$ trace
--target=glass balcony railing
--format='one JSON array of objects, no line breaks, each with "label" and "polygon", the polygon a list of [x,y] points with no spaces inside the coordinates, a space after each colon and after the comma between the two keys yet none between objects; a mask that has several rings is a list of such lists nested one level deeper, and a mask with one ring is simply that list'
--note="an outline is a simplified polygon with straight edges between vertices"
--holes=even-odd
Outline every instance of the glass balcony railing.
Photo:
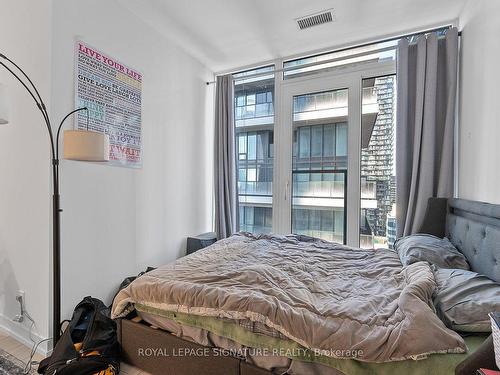
[{"label": "glass balcony railing", "polygon": [[[347,112],[347,105],[348,101],[347,94],[347,90],[339,90],[335,92],[318,93],[298,96],[294,98],[294,113],[295,117],[301,114],[315,112],[319,115],[323,112],[327,113],[334,117],[343,115],[343,111]],[[235,121],[261,118],[274,116],[274,106],[272,102],[256,104],[235,107]],[[363,88],[363,113],[370,113],[373,106],[377,106],[377,90],[373,87]],[[373,112],[377,112],[379,108],[374,108]]]},{"label": "glass balcony railing", "polygon": [[[303,234],[324,239],[330,241],[341,243],[345,243],[346,239],[347,175],[347,170],[302,170],[294,169],[292,172],[293,177],[292,192],[292,233]],[[293,168],[297,168],[296,163]]]},{"label": "glass balcony railing", "polygon": [[325,230],[303,229],[295,229],[294,234],[304,235],[322,239],[328,241],[338,243],[343,243],[344,235],[343,231],[339,232]]},{"label": "glass balcony railing", "polygon": [[295,198],[296,197],[303,197],[314,198],[318,197],[325,198],[343,198],[345,194],[345,185],[343,181],[294,181],[293,188]]},{"label": "glass balcony railing", "polygon": [[272,229],[270,226],[256,225],[240,223],[240,228],[239,230],[244,232],[259,233],[267,234],[271,233]]},{"label": "glass balcony railing", "polygon": [[293,110],[294,115],[307,112],[311,112],[345,108],[347,108],[348,98],[348,90],[337,90],[335,91],[330,91],[322,93],[307,94],[294,97]]},{"label": "glass balcony railing", "polygon": [[258,104],[236,107],[235,110],[235,120],[241,120],[257,118],[274,116],[274,108],[273,103],[262,103]]},{"label": "glass balcony railing", "polygon": [[[298,96],[294,97],[294,121],[317,119],[331,117],[340,117],[347,116],[348,110],[348,90],[338,90],[331,92],[317,93]],[[379,112],[377,92],[376,88],[372,87],[362,88],[362,111],[363,115],[368,114],[375,114]]]},{"label": "glass balcony railing", "polygon": [[[345,194],[345,186],[344,181],[294,181],[293,187],[294,191],[294,196],[298,196],[314,198],[314,197],[329,198],[343,198]],[[361,195],[362,199],[376,199],[376,182],[365,182],[367,181],[361,183]]]},{"label": "glass balcony railing", "polygon": [[361,198],[364,199],[376,199],[376,184],[375,182],[361,181]]},{"label": "glass balcony railing", "polygon": [[362,89],[362,101],[363,105],[368,104],[377,104],[377,98],[378,100],[377,93],[377,89],[374,87],[366,87]]},{"label": "glass balcony railing", "polygon": [[253,195],[272,196],[272,182],[246,182],[238,181],[238,194],[243,195]]}]

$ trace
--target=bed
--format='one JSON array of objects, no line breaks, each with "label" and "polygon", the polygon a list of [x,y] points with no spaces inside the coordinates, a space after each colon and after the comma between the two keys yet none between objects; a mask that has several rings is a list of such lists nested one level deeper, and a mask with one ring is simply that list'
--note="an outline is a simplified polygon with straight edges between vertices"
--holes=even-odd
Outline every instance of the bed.
[{"label": "bed", "polygon": [[[485,336],[469,336],[465,338],[446,328],[434,313],[430,304],[434,280],[430,268],[421,262],[403,269],[396,254],[389,250],[360,250],[300,236],[258,236],[239,234],[141,277],[118,295],[113,306],[114,318],[122,317],[135,310],[148,325],[121,319],[120,329],[124,360],[154,374],[211,374],[268,374],[273,373],[337,375],[406,373],[411,374],[454,373],[455,367],[483,343]],[[500,272],[495,260],[500,254],[499,206],[454,199],[447,200],[430,200],[424,231],[446,236],[468,259],[472,269],[498,281]]]}]

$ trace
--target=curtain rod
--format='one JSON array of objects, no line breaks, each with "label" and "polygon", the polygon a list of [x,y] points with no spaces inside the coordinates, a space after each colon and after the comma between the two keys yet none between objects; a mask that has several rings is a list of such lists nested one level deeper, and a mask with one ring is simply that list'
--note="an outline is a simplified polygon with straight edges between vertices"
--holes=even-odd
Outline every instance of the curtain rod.
[{"label": "curtain rod", "polygon": [[[373,41],[355,45],[334,50],[324,53],[337,53],[356,48],[360,48],[369,46],[374,44],[385,43],[409,37],[420,34],[425,34],[437,31],[442,29],[447,26],[442,26],[435,28],[426,30],[418,32],[415,32]],[[265,72],[257,73],[243,77],[241,78],[246,79],[260,76],[264,76],[281,72],[291,71],[313,66],[320,65],[341,60],[347,58],[345,57],[335,59],[320,61],[300,66],[296,66],[285,68],[281,68],[270,70]],[[349,56],[348,58],[354,57],[358,57],[367,53],[362,53]],[[215,84],[217,81],[207,81],[206,84],[207,85]],[[460,30],[457,35],[460,37],[462,33]],[[448,25],[448,29],[453,27],[452,25]],[[393,49],[391,48],[386,48],[381,50],[383,51],[387,49]],[[303,57],[307,58],[308,56]]]}]

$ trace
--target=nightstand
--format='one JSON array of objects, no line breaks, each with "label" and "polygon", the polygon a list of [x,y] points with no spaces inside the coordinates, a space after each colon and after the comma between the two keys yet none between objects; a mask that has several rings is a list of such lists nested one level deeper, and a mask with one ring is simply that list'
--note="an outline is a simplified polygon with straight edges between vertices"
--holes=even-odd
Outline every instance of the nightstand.
[{"label": "nightstand", "polygon": [[[456,366],[455,373],[456,375],[460,375],[481,374],[479,369],[493,369],[498,372],[495,361],[495,355],[494,351],[493,338],[491,334],[480,346],[463,361]],[[486,374],[488,374],[488,370],[482,371]]]},{"label": "nightstand", "polygon": [[209,246],[217,241],[217,237],[215,232],[208,232],[192,237],[188,237],[187,240],[186,255],[191,254],[198,250]]}]

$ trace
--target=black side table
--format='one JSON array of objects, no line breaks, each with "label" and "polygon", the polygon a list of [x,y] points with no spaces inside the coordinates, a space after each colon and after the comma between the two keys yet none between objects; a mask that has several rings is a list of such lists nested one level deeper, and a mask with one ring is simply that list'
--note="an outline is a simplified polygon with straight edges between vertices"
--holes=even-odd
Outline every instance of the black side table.
[{"label": "black side table", "polygon": [[455,373],[457,375],[465,375],[476,374],[478,369],[483,368],[498,370],[496,366],[494,349],[493,338],[491,334],[478,348],[463,361],[456,366]]},{"label": "black side table", "polygon": [[186,255],[191,254],[198,250],[209,246],[217,241],[217,237],[215,232],[208,232],[196,236],[187,238],[187,242]]}]

